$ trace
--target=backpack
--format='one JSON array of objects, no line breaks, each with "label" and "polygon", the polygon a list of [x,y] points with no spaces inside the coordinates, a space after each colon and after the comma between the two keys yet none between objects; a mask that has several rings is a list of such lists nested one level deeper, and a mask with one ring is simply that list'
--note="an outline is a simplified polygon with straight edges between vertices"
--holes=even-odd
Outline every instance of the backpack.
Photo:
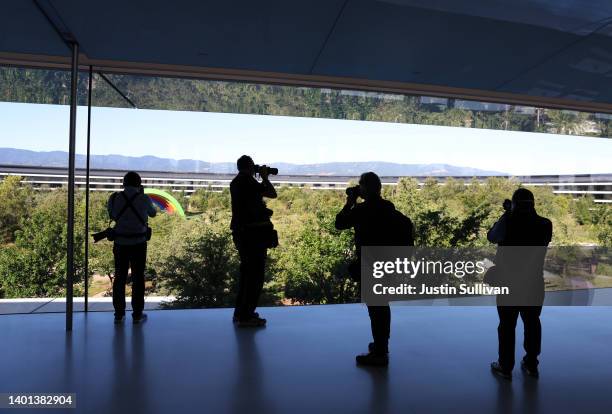
[{"label": "backpack", "polygon": [[[383,225],[385,230],[385,245],[390,246],[414,246],[414,229],[412,221],[402,213],[394,209],[386,217]],[[358,257],[348,264],[348,272],[349,276],[353,281],[360,282],[361,278],[361,263]]]},{"label": "backpack", "polygon": [[392,235],[393,245],[398,246],[414,246],[414,230],[412,221],[406,216],[398,210],[394,210],[392,214],[390,222],[392,226],[389,230]]}]

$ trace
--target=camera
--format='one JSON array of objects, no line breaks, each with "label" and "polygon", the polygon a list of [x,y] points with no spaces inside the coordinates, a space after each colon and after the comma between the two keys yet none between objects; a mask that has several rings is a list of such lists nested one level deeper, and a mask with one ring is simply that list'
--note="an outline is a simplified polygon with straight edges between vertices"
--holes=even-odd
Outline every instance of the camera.
[{"label": "camera", "polygon": [[254,168],[256,173],[261,175],[263,171],[263,173],[267,173],[267,175],[277,175],[278,173],[278,169],[276,168],[270,167],[263,165],[255,165]]},{"label": "camera", "polygon": [[93,233],[92,236],[95,244],[101,240],[106,239],[112,242],[115,238],[115,231],[114,229],[110,227],[106,229],[97,233]]},{"label": "camera", "polygon": [[507,212],[510,212],[512,207],[512,203],[511,200],[507,199],[505,199],[502,205],[504,210]]},{"label": "camera", "polygon": [[358,186],[355,186],[351,187],[347,187],[345,191],[348,196],[356,198],[360,196],[360,187]]}]

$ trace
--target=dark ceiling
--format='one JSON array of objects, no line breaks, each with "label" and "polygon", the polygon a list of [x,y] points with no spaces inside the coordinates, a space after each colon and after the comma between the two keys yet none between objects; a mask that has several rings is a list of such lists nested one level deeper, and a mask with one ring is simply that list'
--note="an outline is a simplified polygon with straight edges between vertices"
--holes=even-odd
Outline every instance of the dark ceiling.
[{"label": "dark ceiling", "polygon": [[[57,26],[73,35],[85,56],[93,61],[133,62],[142,65],[161,64],[287,74],[298,77],[333,77],[354,79],[359,81],[390,82],[455,88],[577,102],[589,102],[612,108],[612,1],[608,0],[321,0],[232,0],[214,1],[192,0],[108,0],[101,2],[78,0],[40,0],[39,4]],[[0,57],[16,54],[69,57],[69,50],[32,0],[3,0],[0,18]]]}]

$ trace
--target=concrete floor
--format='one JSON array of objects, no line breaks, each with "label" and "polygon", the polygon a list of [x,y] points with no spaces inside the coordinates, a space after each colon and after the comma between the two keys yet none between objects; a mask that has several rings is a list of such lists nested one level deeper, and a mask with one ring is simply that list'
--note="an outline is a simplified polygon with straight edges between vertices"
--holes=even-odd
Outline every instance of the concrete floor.
[{"label": "concrete floor", "polygon": [[[496,358],[496,312],[494,307],[394,307],[391,346],[391,365],[386,369],[366,369],[355,366],[354,355],[365,350],[370,339],[367,312],[362,304],[260,309],[270,326],[257,330],[234,329],[229,309],[152,311],[146,324],[134,326],[130,323],[116,328],[112,323],[112,312],[76,313],[72,335],[64,333],[64,314],[0,315],[0,392],[75,392],[78,409],[65,411],[84,413],[338,413],[606,413],[612,411],[612,307],[547,307],[543,312],[544,337],[540,380],[525,378],[517,368],[513,382],[500,381],[489,372],[488,364]],[[517,336],[517,359],[521,354],[522,334]]]}]

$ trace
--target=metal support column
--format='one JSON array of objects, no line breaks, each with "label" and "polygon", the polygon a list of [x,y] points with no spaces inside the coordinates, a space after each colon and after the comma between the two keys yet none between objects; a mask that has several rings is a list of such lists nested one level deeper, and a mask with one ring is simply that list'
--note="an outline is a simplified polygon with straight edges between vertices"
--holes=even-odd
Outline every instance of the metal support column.
[{"label": "metal support column", "polygon": [[75,186],[75,162],[76,140],[77,97],[78,75],[78,59],[79,47],[78,43],[74,42],[71,45],[72,56],[71,63],[71,89],[70,112],[69,139],[68,180],[67,237],[67,259],[66,292],[66,331],[72,331],[73,311],[73,294],[74,272],[74,222],[75,214],[74,210]]},{"label": "metal support column", "polygon": [[88,296],[89,274],[89,208],[90,186],[90,160],[91,128],[91,115],[92,93],[93,68],[89,65],[88,94],[87,137],[86,154],[86,170],[85,193],[85,224],[84,255],[85,260],[84,265],[84,311],[88,313]]}]

